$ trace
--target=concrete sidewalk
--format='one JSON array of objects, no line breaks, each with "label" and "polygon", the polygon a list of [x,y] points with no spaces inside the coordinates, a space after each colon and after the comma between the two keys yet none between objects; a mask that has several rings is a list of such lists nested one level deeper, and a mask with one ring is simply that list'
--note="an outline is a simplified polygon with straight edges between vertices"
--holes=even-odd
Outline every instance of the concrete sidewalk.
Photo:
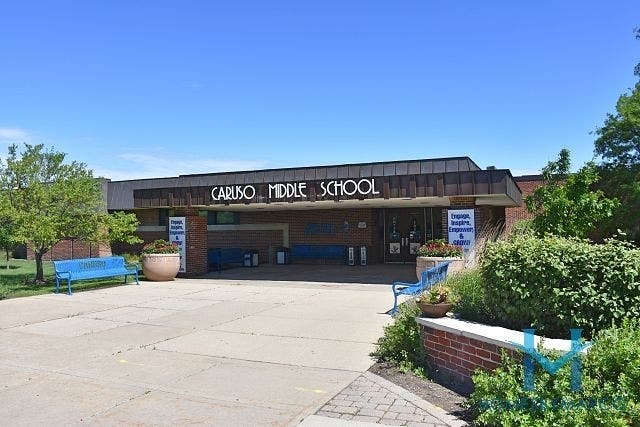
[{"label": "concrete sidewalk", "polygon": [[388,287],[323,283],[214,280],[206,279],[127,285],[69,295],[48,295],[0,301],[0,420],[11,425],[33,425],[122,424],[155,425],[199,424],[228,426],[243,425],[296,425],[359,377],[373,362],[368,356],[390,317],[384,314],[391,306],[392,297]]}]

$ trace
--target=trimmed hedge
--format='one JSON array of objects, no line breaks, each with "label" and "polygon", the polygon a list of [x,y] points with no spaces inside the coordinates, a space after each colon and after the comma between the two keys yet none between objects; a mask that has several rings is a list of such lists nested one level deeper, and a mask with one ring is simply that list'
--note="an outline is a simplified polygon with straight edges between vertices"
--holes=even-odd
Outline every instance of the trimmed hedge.
[{"label": "trimmed hedge", "polygon": [[497,322],[513,329],[534,326],[547,337],[568,338],[568,329],[574,327],[584,328],[584,337],[591,337],[594,331],[620,324],[623,318],[640,317],[640,251],[627,243],[611,240],[603,244],[592,244],[587,241],[575,238],[548,237],[540,238],[523,236],[488,244],[481,263],[481,269],[485,290],[485,301],[495,314]]}]

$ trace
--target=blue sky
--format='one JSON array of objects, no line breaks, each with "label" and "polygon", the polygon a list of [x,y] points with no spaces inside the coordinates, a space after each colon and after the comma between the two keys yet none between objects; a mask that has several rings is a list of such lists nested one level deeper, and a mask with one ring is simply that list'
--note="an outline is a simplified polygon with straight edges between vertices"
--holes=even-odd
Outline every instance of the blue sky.
[{"label": "blue sky", "polygon": [[634,40],[633,29],[640,26],[640,3],[633,1],[485,1],[235,1],[24,1],[3,2],[0,8],[0,153],[12,142],[45,143],[69,154],[70,159],[83,161],[98,174],[117,180],[234,170],[468,155],[482,167],[490,165],[511,169],[514,174],[535,173],[563,147],[571,149],[575,167],[593,156],[593,131],[614,108],[617,97],[634,85],[633,66],[640,61],[640,41]]}]

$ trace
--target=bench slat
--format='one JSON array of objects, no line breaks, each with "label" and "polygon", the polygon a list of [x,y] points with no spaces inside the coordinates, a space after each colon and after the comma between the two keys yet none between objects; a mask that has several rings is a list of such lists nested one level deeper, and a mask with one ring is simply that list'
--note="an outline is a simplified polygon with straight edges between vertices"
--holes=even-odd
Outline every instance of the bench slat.
[{"label": "bench slat", "polygon": [[207,259],[209,265],[216,265],[219,272],[221,272],[222,266],[224,264],[238,263],[242,264],[244,261],[244,253],[245,251],[240,248],[210,248],[207,252]]},{"label": "bench slat", "polygon": [[124,258],[119,256],[111,256],[113,257],[91,258],[84,258],[69,260],[63,260],[53,261],[56,280],[56,286],[55,293],[59,291],[60,280],[66,280],[68,287],[68,293],[72,295],[72,282],[79,280],[119,276],[125,276],[125,282],[127,276],[135,276],[136,282],[139,285],[137,266],[128,266],[125,262]]},{"label": "bench slat", "polygon": [[345,259],[346,255],[346,246],[342,245],[295,245],[291,248],[290,257],[293,259],[299,258],[308,259]]}]

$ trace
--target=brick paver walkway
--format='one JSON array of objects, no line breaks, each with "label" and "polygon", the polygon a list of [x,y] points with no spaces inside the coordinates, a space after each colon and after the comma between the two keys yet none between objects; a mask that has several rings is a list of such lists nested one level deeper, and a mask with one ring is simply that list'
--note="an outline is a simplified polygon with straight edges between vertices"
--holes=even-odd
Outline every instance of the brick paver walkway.
[{"label": "brick paver walkway", "polygon": [[361,421],[386,425],[419,427],[445,427],[466,425],[464,422],[452,416],[443,410],[425,401],[417,396],[378,376],[369,372],[365,372],[316,412],[316,415],[352,421]]}]

